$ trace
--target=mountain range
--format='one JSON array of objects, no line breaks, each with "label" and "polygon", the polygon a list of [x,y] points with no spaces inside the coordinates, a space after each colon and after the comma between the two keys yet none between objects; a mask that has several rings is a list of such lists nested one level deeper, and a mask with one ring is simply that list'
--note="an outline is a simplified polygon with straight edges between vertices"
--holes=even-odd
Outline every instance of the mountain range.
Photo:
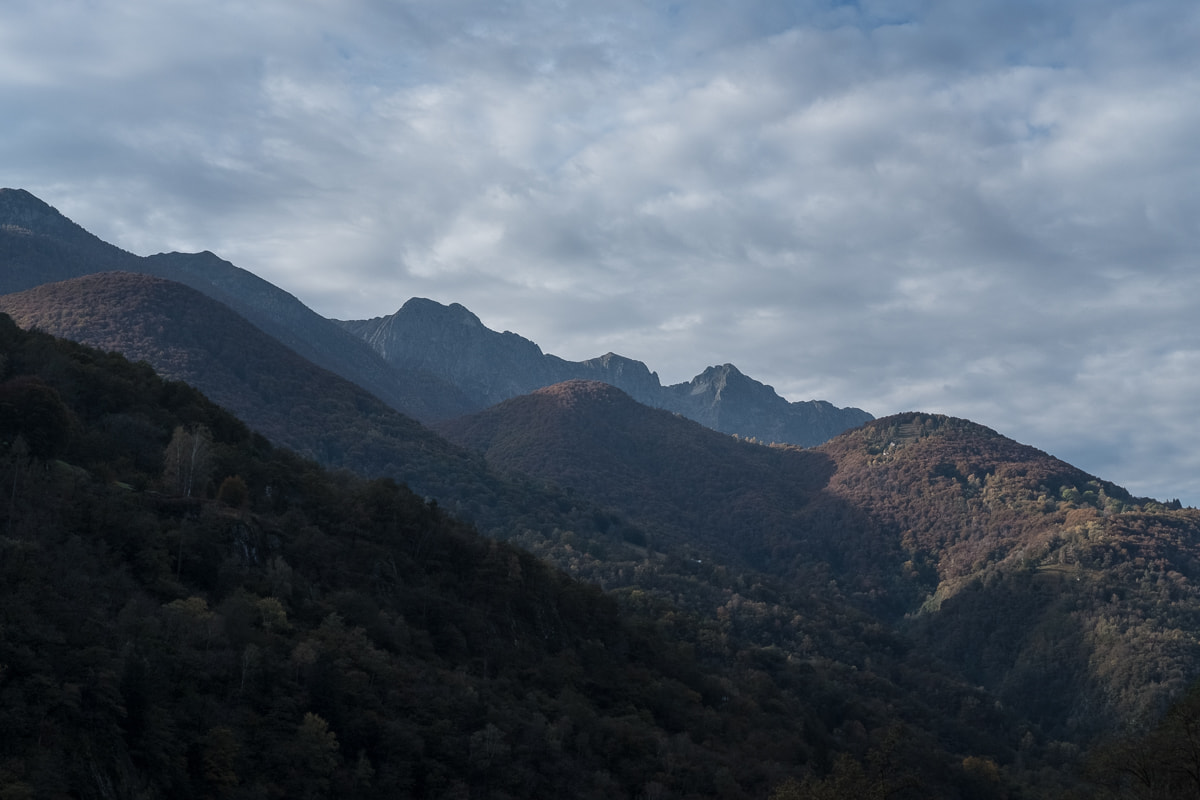
[{"label": "mountain range", "polygon": [[225,305],[309,361],[363,387],[395,409],[423,422],[455,417],[571,377],[610,380],[647,404],[671,409],[719,430],[764,440],[810,445],[871,418],[860,409],[839,409],[821,400],[790,404],[769,388],[742,375],[732,365],[710,368],[688,384],[664,388],[644,364],[611,354],[585,362],[570,362],[543,354],[537,345],[514,334],[492,332],[464,307],[413,298],[393,316],[358,322],[336,322],[319,316],[289,293],[207,252],[195,254],[171,253],[140,257],[101,241],[25,190],[0,188],[0,258],[6,267],[0,277],[0,294],[14,293],[47,283],[110,270],[148,274],[183,283]]},{"label": "mountain range", "polygon": [[[1142,497],[968,420],[912,411],[875,420],[856,410],[787,402],[729,365],[709,369],[690,383],[664,387],[646,365],[611,354],[585,363],[560,360],[515,334],[490,331],[464,307],[415,299],[386,319],[339,323],[295,310],[299,301],[209,254],[139,258],[105,245],[27,193],[4,190],[0,203],[0,309],[21,326],[125,354],[140,365],[4,327],[5,357],[0,363],[0,477],[11,493],[2,547],[32,555],[37,530],[63,531],[53,547],[75,547],[69,529],[103,531],[115,572],[87,578],[112,587],[134,575],[160,630],[177,631],[191,597],[193,633],[160,640],[148,661],[162,676],[179,673],[170,646],[195,669],[213,643],[234,663],[248,641],[286,661],[274,707],[235,719],[212,699],[179,705],[182,755],[147,758],[146,730],[104,717],[129,749],[120,769],[200,794],[241,796],[206,773],[207,755],[228,734],[245,751],[262,719],[302,726],[311,707],[338,741],[325,784],[328,794],[363,795],[353,764],[384,774],[391,758],[409,765],[409,791],[453,793],[444,769],[459,769],[471,797],[537,796],[532,697],[551,726],[559,719],[627,719],[627,750],[591,724],[555,768],[598,795],[771,797],[1141,797],[1187,779],[1173,756],[1181,711],[1166,712],[1200,674],[1200,512]],[[400,708],[370,694],[389,670],[377,653],[335,678],[294,661],[302,643],[344,641],[320,626],[332,611],[360,622],[378,651],[398,652],[394,631],[430,644],[440,681],[466,680],[480,702],[467,722],[442,725],[413,697],[403,707],[425,749],[385,742],[356,722],[365,702]],[[559,612],[546,605],[545,562],[604,592],[572,612],[553,680],[529,665],[552,657],[525,640]],[[197,500],[164,497],[161,452],[202,421],[220,441]],[[506,542],[495,557],[466,545],[462,570],[420,556],[443,536],[422,527],[434,517]],[[299,620],[294,641],[260,620],[236,636],[245,592]],[[364,366],[332,370],[299,345],[299,321]],[[13,622],[35,595],[27,588],[5,600],[6,628],[35,644],[52,623]],[[90,645],[124,671],[116,643],[135,618],[114,605],[99,627],[117,638]],[[0,736],[0,776],[33,774],[33,755]],[[14,643],[0,661],[17,665],[24,698],[46,682]],[[270,752],[271,787],[291,786],[286,748]],[[511,633],[520,652],[539,653],[512,670],[495,638]],[[5,560],[14,587],[33,586],[16,565],[43,563],[26,555]],[[82,661],[49,685],[95,684]],[[164,545],[147,532],[134,546],[118,520],[164,532]],[[254,435],[175,380],[195,386],[241,419]],[[272,447],[282,445],[338,471],[329,475]],[[284,586],[271,552],[300,567]],[[141,696],[121,678],[112,708]],[[428,413],[419,420],[397,409],[404,397]],[[857,413],[857,426],[820,436],[820,419],[835,429]],[[66,587],[41,612],[71,608]],[[592,613],[611,620],[600,629],[577,627]],[[1158,737],[1154,759],[1144,760],[1146,730]],[[462,763],[443,745],[454,740],[472,755]],[[240,306],[216,297],[219,275]],[[650,692],[626,698],[614,679]],[[275,536],[262,561],[245,555]],[[396,386],[390,401],[365,381]],[[194,287],[152,272],[187,274]]]},{"label": "mountain range", "polygon": [[294,296],[208,252],[193,254],[167,253],[142,258],[98,239],[25,190],[0,189],[0,257],[5,267],[0,276],[0,294],[20,291],[47,283],[107,271],[121,271],[158,276],[187,285],[220,302],[309,361],[367,389],[393,408],[400,408],[417,417],[470,409],[455,390],[426,375],[398,372],[352,336],[303,305]]},{"label": "mountain range", "polygon": [[402,368],[434,374],[460,388],[477,410],[567,380],[596,380],[619,388],[642,404],[675,412],[715,430],[748,438],[810,446],[873,418],[861,409],[836,407],[825,401],[789,402],[778,396],[773,389],[742,374],[732,364],[710,367],[689,382],[664,387],[644,363],[611,353],[579,363],[544,354],[536,344],[511,332],[498,333],[485,327],[475,315],[459,304],[444,305],[416,297],[391,316],[339,323],[347,330],[362,338],[388,362]]}]

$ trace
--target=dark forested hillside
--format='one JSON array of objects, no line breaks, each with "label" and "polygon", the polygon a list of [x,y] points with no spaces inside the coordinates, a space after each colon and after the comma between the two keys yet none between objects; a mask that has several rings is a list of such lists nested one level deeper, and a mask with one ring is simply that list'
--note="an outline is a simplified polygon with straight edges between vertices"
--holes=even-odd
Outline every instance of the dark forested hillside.
[{"label": "dark forested hillside", "polygon": [[949,721],[931,696],[922,702],[880,679],[822,659],[792,660],[774,648],[747,646],[725,665],[699,656],[685,642],[702,636],[682,614],[639,616],[519,550],[484,538],[392,481],[330,474],[259,437],[187,385],[160,380],[147,366],[20,329],[0,316],[0,537],[0,791],[6,797],[765,797],[768,793],[893,790],[891,797],[1001,796],[1006,787],[996,762],[1013,759],[1003,742],[1021,733],[970,690],[927,674],[927,680],[977,704],[969,723]]},{"label": "dark forested hillside", "polygon": [[[2,317],[0,407],[5,488],[0,589],[0,790],[7,796],[159,797],[248,796],[436,796],[470,788],[486,795],[630,792],[653,779],[656,768],[623,760],[622,736],[651,738],[667,735],[606,692],[609,687],[675,679],[636,654],[644,640],[620,620],[612,602],[512,548],[483,540],[395,483],[335,477],[265,442],[184,384],[160,382],[148,368],[39,336],[23,335]],[[196,473],[195,494],[178,491],[171,449],[182,436]],[[704,760],[718,770],[730,756],[708,751]]]},{"label": "dark forested hillside", "polygon": [[764,448],[708,429],[677,415],[640,405],[619,389],[600,382],[569,381],[514,399],[479,414],[435,426],[452,440],[482,453],[494,465],[553,479],[629,516],[663,538],[659,546],[687,544],[720,557],[722,563],[763,565],[771,556],[771,544],[793,528],[796,514],[829,479],[834,464],[827,456],[792,448]]},{"label": "dark forested hillside", "polygon": [[[165,376],[192,384],[274,441],[329,465],[342,466],[343,452],[352,447],[369,448],[372,431],[388,438],[397,452],[404,441],[410,457],[422,450],[438,448],[442,443],[413,420],[396,413],[357,386],[313,365],[224,306],[187,286],[159,278],[127,272],[93,274],[0,297],[0,308],[20,325],[125,354],[129,359],[147,361]],[[396,478],[405,479],[407,472],[425,469],[423,464],[392,463],[385,465]],[[383,466],[358,459],[363,472],[377,474]]]},{"label": "dark forested hillside", "polygon": [[[21,324],[145,361],[167,377],[191,383],[278,445],[287,446],[327,467],[350,469],[367,477],[391,477],[471,519],[492,536],[508,538],[520,532],[572,528],[585,534],[595,529],[593,508],[523,479],[497,474],[479,457],[452,445],[359,387],[311,364],[219,303],[183,285],[150,276],[128,273],[103,273],[47,285],[0,298],[0,307]],[[605,527],[615,537],[622,526],[606,522]]]}]

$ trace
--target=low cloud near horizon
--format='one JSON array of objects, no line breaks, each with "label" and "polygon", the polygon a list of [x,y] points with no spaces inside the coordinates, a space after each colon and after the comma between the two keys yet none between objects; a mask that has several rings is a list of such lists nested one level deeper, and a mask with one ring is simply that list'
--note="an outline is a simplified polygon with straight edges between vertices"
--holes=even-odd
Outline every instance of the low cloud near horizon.
[{"label": "low cloud near horizon", "polygon": [[579,360],[612,351],[645,361],[666,382],[685,381],[708,365],[730,362],[793,400],[817,398],[882,414],[919,409],[967,417],[1143,494],[1200,506],[1200,150],[1200,5],[1180,2],[687,2],[273,1],[254,3],[131,0],[51,3],[17,0],[0,11],[0,183],[29,190],[99,236],[136,253],[209,250],[277,284],[328,317],[361,318],[390,314],[413,295],[464,304],[492,328],[520,333],[556,355]]}]

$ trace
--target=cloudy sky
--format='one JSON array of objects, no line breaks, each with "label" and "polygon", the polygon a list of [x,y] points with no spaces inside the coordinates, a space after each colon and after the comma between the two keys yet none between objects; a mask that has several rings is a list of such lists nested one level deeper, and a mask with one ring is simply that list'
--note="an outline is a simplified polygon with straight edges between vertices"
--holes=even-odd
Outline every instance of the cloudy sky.
[{"label": "cloudy sky", "polygon": [[645,361],[667,383],[685,381],[708,365],[730,362],[794,400],[821,398],[881,415],[917,408],[971,418],[1145,495],[1200,502],[1200,3],[1150,0],[812,2],[775,0],[583,3],[569,0],[6,0],[0,18],[0,184],[28,189],[94,233],[135,253],[211,250],[287,289],[323,315],[359,319],[391,313],[412,295],[465,304],[495,330],[512,330],[569,359],[615,352]]}]

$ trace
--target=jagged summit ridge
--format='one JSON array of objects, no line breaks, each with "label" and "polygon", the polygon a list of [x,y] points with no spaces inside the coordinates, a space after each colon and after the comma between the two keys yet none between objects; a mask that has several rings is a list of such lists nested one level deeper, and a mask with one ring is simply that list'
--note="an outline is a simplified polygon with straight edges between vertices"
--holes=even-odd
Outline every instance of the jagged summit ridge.
[{"label": "jagged summit ridge", "polygon": [[616,386],[644,405],[673,411],[722,432],[768,441],[812,446],[874,417],[859,409],[836,407],[824,401],[788,402],[770,387],[744,375],[732,364],[710,367],[690,382],[665,387],[645,363],[612,352],[577,363],[543,352],[537,344],[514,333],[491,331],[472,313],[457,303],[448,306],[423,298],[413,298],[392,315],[368,320],[338,322],[346,329],[364,339],[391,364],[425,370],[456,385],[481,409],[553,384],[576,379],[598,381]]},{"label": "jagged summit ridge", "polygon": [[469,327],[484,328],[481,320],[473,313],[464,306],[456,302],[444,305],[428,298],[414,297],[405,303],[402,309],[408,316],[423,315],[429,316],[444,315],[453,320]]}]

